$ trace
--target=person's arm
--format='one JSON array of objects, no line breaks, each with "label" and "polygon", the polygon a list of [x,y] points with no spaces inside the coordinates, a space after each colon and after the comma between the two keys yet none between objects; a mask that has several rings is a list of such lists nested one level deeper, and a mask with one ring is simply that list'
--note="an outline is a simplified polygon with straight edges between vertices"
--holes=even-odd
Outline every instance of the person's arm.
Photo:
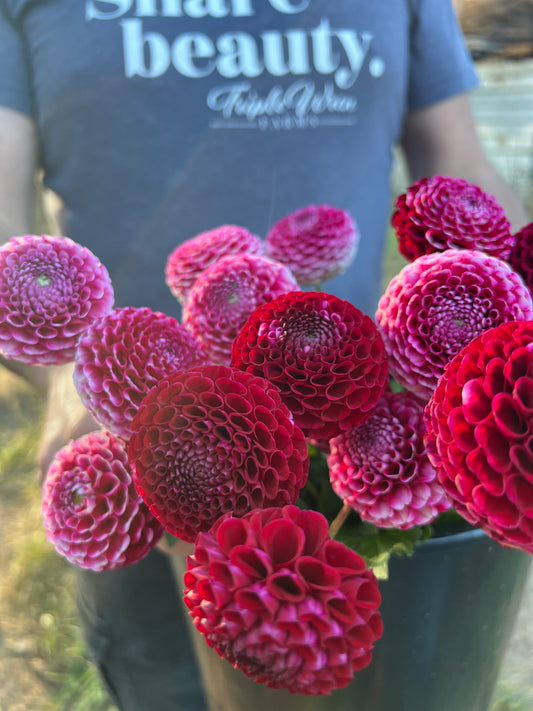
[{"label": "person's arm", "polygon": [[[35,179],[38,163],[38,153],[36,132],[34,122],[28,115],[0,106],[0,243],[4,243],[13,236],[31,233],[33,226],[35,191]],[[79,399],[72,380],[72,365],[51,367],[30,366],[0,356],[0,363],[36,387],[47,396],[47,411],[45,419],[39,456],[40,469],[44,474],[57,450],[70,440],[96,428],[96,424]]]},{"label": "person's arm", "polygon": [[[0,107],[0,244],[4,243],[14,236],[31,233],[33,228],[33,216],[35,200],[35,179],[38,162],[38,151],[36,131],[33,119],[27,115],[6,107]],[[28,381],[42,392],[46,390],[47,376],[47,368],[31,367],[13,360],[9,360],[0,355],[0,364]]]},{"label": "person's arm", "polygon": [[525,209],[516,195],[510,187],[496,171],[487,158],[478,136],[468,94],[464,93],[410,113],[405,120],[402,144],[411,177],[413,182],[423,177],[438,175],[462,178],[477,185],[498,200],[504,209],[513,229],[518,230],[530,221]]}]

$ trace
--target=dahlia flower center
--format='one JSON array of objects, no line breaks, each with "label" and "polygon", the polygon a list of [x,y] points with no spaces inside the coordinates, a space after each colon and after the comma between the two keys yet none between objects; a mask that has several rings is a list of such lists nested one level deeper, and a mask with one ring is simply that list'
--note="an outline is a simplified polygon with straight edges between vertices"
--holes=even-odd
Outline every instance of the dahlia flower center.
[{"label": "dahlia flower center", "polygon": [[353,437],[350,442],[349,453],[352,461],[361,467],[369,467],[376,470],[383,469],[393,456],[397,448],[396,444],[401,440],[402,432],[402,427],[397,419],[384,416],[373,415],[367,422],[353,431]]},{"label": "dahlia flower center", "polygon": [[449,300],[442,303],[434,309],[433,318],[429,319],[429,325],[431,341],[430,350],[435,353],[440,353],[444,351],[450,354],[455,354],[468,342],[474,338],[485,327],[482,306],[474,302]]},{"label": "dahlia flower center", "polygon": [[42,287],[49,287],[52,282],[52,281],[49,275],[45,273],[42,273],[37,276],[36,280],[38,285]]},{"label": "dahlia flower center", "polygon": [[299,354],[305,357],[321,354],[322,348],[327,349],[335,348],[341,338],[341,334],[337,325],[325,315],[316,313],[299,313],[282,324],[278,338],[278,343],[294,354]]}]

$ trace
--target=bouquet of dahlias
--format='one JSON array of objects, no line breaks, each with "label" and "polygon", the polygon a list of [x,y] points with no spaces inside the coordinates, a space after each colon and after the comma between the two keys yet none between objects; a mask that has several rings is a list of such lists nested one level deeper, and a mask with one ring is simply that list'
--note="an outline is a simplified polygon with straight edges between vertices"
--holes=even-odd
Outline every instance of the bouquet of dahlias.
[{"label": "bouquet of dahlias", "polygon": [[325,694],[350,683],[355,672],[368,665],[382,631],[378,577],[385,577],[390,553],[411,553],[418,542],[460,521],[478,527],[501,544],[533,553],[533,302],[531,297],[533,236],[531,225],[514,235],[500,205],[475,186],[458,179],[437,177],[417,182],[398,198],[392,220],[401,253],[410,261],[386,288],[374,319],[318,286],[349,268],[360,238],[355,221],[344,210],[325,205],[305,207],[277,222],[263,240],[243,227],[226,225],[201,234],[180,245],[168,258],[165,281],[183,308],[182,320],[145,308],[113,308],[113,288],[106,269],[90,251],[67,238],[44,236],[15,237],[0,250],[0,351],[7,357],[38,366],[74,362],[74,382],[82,402],[103,429],[71,442],[55,457],[44,482],[42,512],[46,533],[56,550],[73,564],[99,572],[131,564],[146,555],[165,534],[195,545],[184,578],[184,599],[197,629],[217,652],[255,681],[301,694]]}]

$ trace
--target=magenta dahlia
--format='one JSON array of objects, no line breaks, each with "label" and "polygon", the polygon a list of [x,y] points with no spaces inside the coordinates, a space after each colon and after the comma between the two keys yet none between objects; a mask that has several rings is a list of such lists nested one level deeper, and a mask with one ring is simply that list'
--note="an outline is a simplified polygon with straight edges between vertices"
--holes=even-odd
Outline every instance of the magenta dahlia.
[{"label": "magenta dahlia", "polygon": [[208,530],[220,515],[230,512],[240,517],[252,508],[293,504],[307,478],[309,460],[305,438],[282,401],[276,388],[261,378],[224,366],[208,365],[170,374],[150,391],[144,399],[132,424],[132,433],[128,450],[136,486],[153,513],[171,533],[188,542],[194,541],[198,532]]},{"label": "magenta dahlia", "polygon": [[148,554],[162,536],[165,529],[151,514],[134,487],[124,446],[119,439],[104,431],[89,434],[71,442],[58,452],[49,469],[43,486],[42,513],[46,535],[59,554],[78,567],[99,571],[119,568],[136,562]]},{"label": "magenta dahlia", "polygon": [[185,602],[195,625],[219,654],[256,681],[275,689],[285,688],[294,693],[313,695],[327,694],[350,683],[355,672],[370,664],[373,646],[383,632],[379,609],[381,599],[376,579],[359,555],[339,542],[329,539],[326,518],[314,511],[302,511],[294,505],[251,512],[240,519],[229,516],[219,519],[210,531],[199,535],[185,575]]},{"label": "magenta dahlia", "polygon": [[262,254],[264,250],[264,243],[258,236],[250,232],[246,228],[233,225],[224,225],[214,229],[204,232],[184,242],[173,251],[168,258],[165,272],[166,282],[172,293],[180,303],[184,304],[188,298],[188,294],[196,278],[210,265],[222,257],[235,253]]},{"label": "magenta dahlia", "polygon": [[387,381],[387,359],[382,339],[373,321],[350,303],[332,295],[315,292],[292,292],[281,296],[255,310],[233,343],[232,365],[240,369],[266,378],[278,388],[283,400],[294,415],[296,424],[312,439],[323,441],[362,423],[370,414],[382,393]]},{"label": "magenta dahlia", "polygon": [[289,269],[280,263],[258,255],[238,254],[221,258],[209,267],[200,275],[191,289],[183,311],[183,323],[193,333],[203,346],[213,362],[227,365],[230,361],[233,341],[249,316],[257,306],[273,299],[280,294],[300,289]]},{"label": "magenta dahlia", "polygon": [[503,209],[494,198],[473,184],[458,178],[436,176],[419,180],[398,197],[392,217],[392,223],[397,235],[400,253],[410,261],[427,254],[452,248],[479,250],[502,259],[507,259],[513,240],[510,224]]},{"label": "magenta dahlia", "polygon": [[387,390],[365,423],[331,440],[328,461],[331,483],[336,494],[365,520],[381,528],[394,528],[405,529],[430,523],[440,513],[448,509],[450,504],[429,460],[424,441],[424,407],[416,397],[407,391],[395,393]]},{"label": "magenta dahlia", "polygon": [[516,547],[533,554],[533,320],[519,322],[509,322],[488,330],[469,343],[448,365],[426,409],[427,439],[429,455],[437,470],[438,477],[457,511],[468,521],[505,546]]},{"label": "magenta dahlia", "polygon": [[502,260],[474,250],[448,250],[421,257],[406,266],[389,284],[379,303],[376,317],[388,354],[391,373],[400,384],[425,400],[429,399],[447,363],[470,341],[480,333],[505,321],[529,319],[533,317],[533,305],[531,296],[519,276]]},{"label": "magenta dahlia", "polygon": [[299,284],[303,286],[318,285],[337,276],[345,271],[355,258],[359,242],[359,232],[353,219],[347,211],[326,205],[310,205],[292,213],[278,221],[269,231],[266,238],[266,255],[287,265],[291,270]]},{"label": "magenta dahlia", "polygon": [[176,370],[185,370],[195,365],[205,364],[208,359],[197,339],[173,318],[146,308],[127,307],[114,310],[96,321],[82,334],[75,351],[74,383],[84,405],[101,425],[118,436],[128,439],[131,433],[131,423],[145,394],[166,375]]},{"label": "magenta dahlia", "polygon": [[61,237],[28,235],[13,238],[0,247],[0,353],[6,357],[32,365],[57,365],[72,361],[77,339],[93,320],[105,314],[112,308],[114,297],[112,286],[107,270],[89,250],[67,238]]},{"label": "magenta dahlia", "polygon": [[533,295],[533,221],[514,234],[514,242],[510,252],[509,261],[511,266],[524,280],[531,294]]}]

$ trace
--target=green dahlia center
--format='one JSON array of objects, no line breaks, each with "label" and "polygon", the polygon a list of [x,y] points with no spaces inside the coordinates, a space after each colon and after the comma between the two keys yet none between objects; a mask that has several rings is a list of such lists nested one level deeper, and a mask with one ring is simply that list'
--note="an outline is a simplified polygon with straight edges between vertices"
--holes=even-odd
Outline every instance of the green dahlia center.
[{"label": "green dahlia center", "polygon": [[48,285],[49,287],[52,282],[52,280],[49,275],[45,273],[42,273],[37,276],[36,280],[38,285],[42,287],[47,287]]}]

